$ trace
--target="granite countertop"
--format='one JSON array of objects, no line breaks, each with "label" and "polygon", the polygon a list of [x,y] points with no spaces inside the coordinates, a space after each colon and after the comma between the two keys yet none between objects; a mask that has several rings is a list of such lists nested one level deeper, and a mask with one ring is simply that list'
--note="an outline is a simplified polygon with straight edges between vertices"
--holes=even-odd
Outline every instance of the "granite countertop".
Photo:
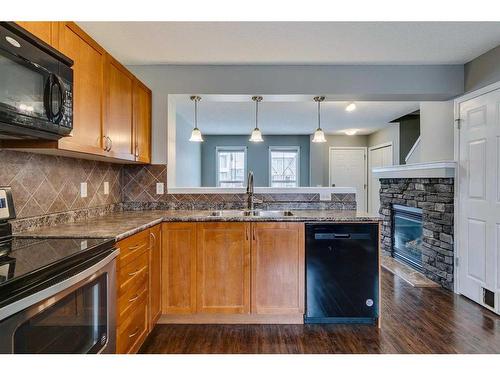
[{"label": "granite countertop", "polygon": [[38,228],[32,231],[22,232],[15,234],[16,237],[73,238],[110,238],[114,237],[117,241],[139,232],[162,222],[187,222],[191,221],[196,222],[208,221],[221,222],[235,222],[239,221],[252,222],[256,221],[271,222],[281,221],[292,222],[375,222],[381,219],[377,216],[371,215],[365,212],[349,210],[292,210],[293,216],[277,217],[233,216],[214,217],[208,214],[214,211],[188,210],[146,210],[144,211],[127,211],[115,213],[78,222]]}]

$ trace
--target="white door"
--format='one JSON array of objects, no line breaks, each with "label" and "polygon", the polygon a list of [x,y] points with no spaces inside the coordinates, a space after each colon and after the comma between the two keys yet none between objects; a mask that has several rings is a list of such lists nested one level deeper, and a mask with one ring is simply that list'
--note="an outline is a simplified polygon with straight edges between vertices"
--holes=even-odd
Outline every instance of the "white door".
[{"label": "white door", "polygon": [[371,214],[378,215],[380,207],[380,197],[379,193],[380,187],[380,182],[378,178],[373,176],[372,172],[373,168],[389,166],[393,166],[393,156],[392,145],[385,145],[379,147],[375,146],[369,150],[368,162],[369,164],[369,211]]},{"label": "white door", "polygon": [[458,229],[459,249],[459,292],[486,307],[485,294],[491,296],[491,292],[495,293],[495,311],[500,314],[500,276],[499,272],[500,268],[500,172],[500,89],[459,104],[460,115],[459,178],[459,225]]},{"label": "white door", "polygon": [[330,186],[341,187],[352,187],[356,188],[356,195],[357,209],[365,211],[367,210],[366,203],[366,192],[367,194],[366,175],[367,168],[366,161],[366,148],[362,147],[344,147],[330,147],[330,172],[329,176]]}]

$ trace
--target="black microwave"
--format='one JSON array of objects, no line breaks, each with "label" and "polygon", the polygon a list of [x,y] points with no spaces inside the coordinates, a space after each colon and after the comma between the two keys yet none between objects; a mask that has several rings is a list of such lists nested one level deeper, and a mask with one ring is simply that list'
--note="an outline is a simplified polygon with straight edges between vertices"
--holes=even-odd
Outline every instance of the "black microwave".
[{"label": "black microwave", "polygon": [[0,22],[0,139],[43,139],[54,140],[70,134],[73,124],[73,61],[17,25],[11,22]]}]

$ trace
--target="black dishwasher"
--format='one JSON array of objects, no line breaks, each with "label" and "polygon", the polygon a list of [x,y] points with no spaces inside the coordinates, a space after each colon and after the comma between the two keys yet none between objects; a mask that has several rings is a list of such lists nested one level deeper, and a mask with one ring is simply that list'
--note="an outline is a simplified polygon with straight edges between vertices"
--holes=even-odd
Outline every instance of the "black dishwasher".
[{"label": "black dishwasher", "polygon": [[378,223],[331,224],[312,223],[306,225],[306,306],[305,323],[375,323],[379,312],[379,284]]}]

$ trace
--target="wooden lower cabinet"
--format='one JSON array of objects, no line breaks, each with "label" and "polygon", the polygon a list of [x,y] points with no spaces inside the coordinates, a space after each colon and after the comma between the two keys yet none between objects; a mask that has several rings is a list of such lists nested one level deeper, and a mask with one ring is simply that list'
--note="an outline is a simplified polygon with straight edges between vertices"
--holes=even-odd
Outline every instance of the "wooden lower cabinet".
[{"label": "wooden lower cabinet", "polygon": [[149,280],[149,303],[150,307],[149,316],[149,330],[151,331],[161,314],[161,264],[162,248],[161,229],[161,225],[157,225],[149,230],[150,239],[149,266],[150,275]]},{"label": "wooden lower cabinet", "polygon": [[160,315],[161,285],[161,226],[157,226],[140,232],[118,242],[116,246],[120,249],[117,265],[117,304],[116,325],[117,329],[116,340],[117,354],[124,354],[136,353],[153,327]]},{"label": "wooden lower cabinet", "polygon": [[305,250],[304,223],[281,223],[187,222],[185,223],[164,223],[162,229],[162,317],[159,322],[166,323],[299,323],[303,321],[304,304]]},{"label": "wooden lower cabinet", "polygon": [[252,237],[252,312],[259,314],[304,314],[304,280],[305,274],[304,223],[270,223],[254,223]]},{"label": "wooden lower cabinet", "polygon": [[162,314],[191,314],[196,312],[196,223],[162,223]]},{"label": "wooden lower cabinet", "polygon": [[227,223],[198,223],[197,235],[197,313],[250,313],[250,243],[249,239],[250,223]]}]

